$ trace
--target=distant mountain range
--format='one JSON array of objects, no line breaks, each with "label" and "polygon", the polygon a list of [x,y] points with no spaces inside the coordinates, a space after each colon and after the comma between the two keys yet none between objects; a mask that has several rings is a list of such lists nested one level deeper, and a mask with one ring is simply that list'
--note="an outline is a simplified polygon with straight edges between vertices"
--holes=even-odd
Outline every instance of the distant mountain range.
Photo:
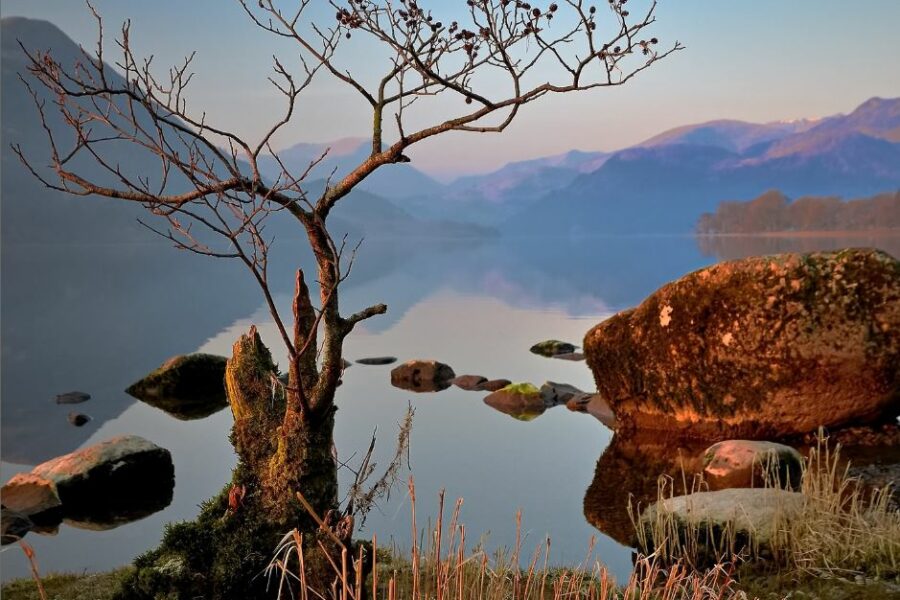
[{"label": "distant mountain range", "polygon": [[[900,183],[900,99],[871,98],[847,115],[760,124],[733,120],[719,120],[674,128],[617,153],[572,151],[565,154],[511,163],[491,173],[465,176],[443,185],[409,164],[391,166],[362,183],[361,189],[384,196],[419,218],[456,220],[498,226],[503,230],[529,234],[552,233],[565,234],[689,233],[700,214],[710,211],[724,198],[752,198],[775,187],[793,196],[820,195],[862,196],[895,189]],[[370,143],[362,138],[335,141],[320,169],[343,174],[367,155]],[[329,144],[300,144],[279,153],[286,164],[300,169],[322,154]]]}]

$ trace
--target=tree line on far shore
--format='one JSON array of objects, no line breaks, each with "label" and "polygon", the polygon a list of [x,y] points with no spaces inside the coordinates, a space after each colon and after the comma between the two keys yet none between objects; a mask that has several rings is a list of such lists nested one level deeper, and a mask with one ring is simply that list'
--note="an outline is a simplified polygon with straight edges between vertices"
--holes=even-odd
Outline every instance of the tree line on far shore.
[{"label": "tree line on far shore", "polygon": [[714,213],[704,213],[698,221],[696,229],[697,234],[741,234],[796,231],[801,232],[880,230],[887,229],[900,229],[900,190],[883,193],[870,197],[845,201],[836,196],[805,196],[792,200],[779,191],[771,190],[750,201],[729,201],[720,203]]}]

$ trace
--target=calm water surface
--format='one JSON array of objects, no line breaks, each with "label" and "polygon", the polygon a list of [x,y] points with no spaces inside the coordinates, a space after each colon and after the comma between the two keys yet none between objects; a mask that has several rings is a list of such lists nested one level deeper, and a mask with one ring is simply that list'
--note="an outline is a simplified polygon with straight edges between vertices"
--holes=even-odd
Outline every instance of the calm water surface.
[{"label": "calm water surface", "polygon": [[[165,523],[195,517],[200,503],[222,489],[236,461],[226,437],[233,419],[227,409],[199,421],[181,421],[127,396],[122,390],[171,355],[198,351],[229,355],[232,343],[254,323],[284,365],[276,331],[245,274],[235,267],[185,257],[164,246],[138,245],[115,247],[3,247],[2,480],[54,456],[124,433],[140,435],[172,451],[176,474],[175,496],[168,508],[136,522],[105,531],[84,530],[64,522],[56,536],[27,535],[43,571],[95,571],[122,565],[159,542]],[[693,238],[640,238],[492,240],[481,242],[367,242],[342,295],[344,313],[382,300],[390,313],[359,326],[345,346],[348,359],[379,355],[436,359],[451,365],[457,373],[540,383],[550,379],[593,391],[592,375],[584,363],[547,359],[530,354],[527,349],[538,340],[557,338],[579,344],[586,330],[616,311],[635,304],[663,283],[715,260],[777,251],[875,245],[899,254],[900,238],[719,239],[699,245]],[[419,395],[390,386],[389,367],[355,365],[347,370],[338,397],[336,443],[341,461],[360,457],[377,429],[377,458],[382,467],[393,453],[397,428],[410,404],[415,410],[408,475],[415,476],[420,524],[436,513],[438,490],[445,489],[448,500],[464,498],[462,519],[472,540],[485,533],[489,546],[510,546],[515,540],[515,512],[522,510],[527,546],[552,536],[555,561],[575,563],[583,559],[593,536],[597,541],[594,554],[622,578],[629,574],[632,550],[591,525],[586,517],[600,504],[620,503],[628,495],[609,497],[622,473],[606,472],[599,461],[613,434],[593,417],[554,407],[532,421],[519,421],[485,406],[482,393],[452,389]],[[405,545],[411,534],[405,482],[372,513],[360,534]],[[20,548],[9,545],[0,555],[3,580],[28,575],[28,567]],[[55,405],[55,394],[74,389],[88,391],[94,398],[76,407]],[[285,287],[276,289],[279,303],[288,309],[292,262],[277,268]],[[73,407],[95,418],[81,429],[68,425],[66,416]]]}]

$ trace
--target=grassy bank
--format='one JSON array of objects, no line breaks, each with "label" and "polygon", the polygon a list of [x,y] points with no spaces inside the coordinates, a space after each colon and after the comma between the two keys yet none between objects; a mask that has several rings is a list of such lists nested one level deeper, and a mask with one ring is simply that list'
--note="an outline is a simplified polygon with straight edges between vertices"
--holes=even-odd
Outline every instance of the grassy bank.
[{"label": "grassy bank", "polygon": [[[439,497],[436,525],[424,533],[416,527],[415,487],[410,480],[412,531],[420,532],[405,555],[380,546],[373,538],[367,557],[345,550],[341,559],[333,562],[335,585],[329,590],[312,590],[305,581],[302,535],[294,530],[275,549],[267,572],[272,598],[363,600],[721,600],[818,598],[824,600],[900,598],[900,512],[890,503],[890,490],[865,488],[847,474],[849,466],[840,459],[840,450],[823,443],[810,454],[803,471],[800,490],[805,498],[802,511],[788,521],[775,514],[777,532],[764,556],[757,553],[757,545],[725,527],[716,529],[701,523],[684,530],[661,513],[653,522],[634,521],[647,556],[637,559],[630,581],[616,581],[589,548],[584,562],[564,568],[551,567],[549,538],[534,548],[524,548],[519,534],[514,548],[490,554],[480,545],[472,546],[468,532],[460,520],[461,500],[445,516],[443,495]],[[46,599],[110,600],[130,569],[121,569],[108,573],[89,575],[52,575],[42,579]],[[41,599],[35,580],[18,580],[3,586],[2,597],[9,600]],[[710,566],[708,546],[717,548],[718,556]],[[661,486],[660,500],[673,488]],[[705,545],[707,556],[698,554]]]}]

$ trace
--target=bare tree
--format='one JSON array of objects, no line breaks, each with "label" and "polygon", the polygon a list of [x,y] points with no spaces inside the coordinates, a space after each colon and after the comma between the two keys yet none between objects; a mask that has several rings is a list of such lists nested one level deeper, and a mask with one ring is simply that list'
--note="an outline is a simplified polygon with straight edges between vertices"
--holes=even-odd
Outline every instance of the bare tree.
[{"label": "bare tree", "polygon": [[[289,378],[284,392],[273,403],[265,369],[247,372],[238,357],[264,351],[254,331],[237,343],[229,366],[228,389],[235,420],[233,440],[241,461],[233,484],[242,488],[243,505],[259,512],[271,527],[283,530],[305,521],[295,493],[299,490],[320,515],[337,508],[337,466],[332,454],[335,395],[342,369],[342,344],[357,323],[386,311],[380,303],[348,316],[340,312],[339,288],[350,272],[355,251],[330,234],[325,224],[334,206],[381,166],[410,161],[404,152],[416,143],[447,132],[501,133],[516,119],[524,106],[550,95],[621,85],[681,47],[677,42],[662,49],[648,31],[655,20],[656,1],[634,16],[627,0],[603,0],[598,8],[582,0],[537,5],[517,0],[469,0],[456,4],[458,20],[443,23],[417,0],[330,0],[334,22],[317,24],[308,17],[313,0],[286,2],[237,0],[253,24],[275,36],[295,43],[299,58],[293,71],[276,57],[270,82],[284,98],[285,110],[260,137],[251,142],[189,108],[186,97],[192,77],[190,56],[162,76],[131,48],[129,22],[122,27],[115,64],[118,72],[105,65],[102,20],[98,45],[75,65],[61,65],[50,52],[28,51],[30,77],[23,78],[33,96],[49,142],[50,170],[38,166],[18,147],[14,148],[26,166],[48,187],[78,196],[98,195],[139,204],[161,221],[145,224],[183,250],[242,262],[259,286],[289,358]],[[371,154],[350,172],[328,179],[323,189],[313,191],[311,175],[325,158],[325,154],[298,172],[291,170],[269,146],[275,134],[298,116],[297,100],[320,73],[331,75],[363,98],[372,111]],[[272,242],[265,229],[269,218],[290,219],[305,233],[316,260],[317,303],[312,300],[304,271],[297,270],[291,317],[281,314],[273,298],[267,271]],[[374,59],[359,76],[339,60],[338,47],[365,37],[378,48],[384,69],[376,75]],[[138,148],[159,160],[157,175],[127,173],[114,158],[123,146]],[[459,114],[414,127],[429,112],[412,113],[438,96],[458,100]],[[270,154],[280,167],[277,177],[263,177],[259,162]],[[47,123],[53,111],[67,124],[65,140]],[[80,167],[85,159],[103,169],[104,178],[89,178]]]}]

